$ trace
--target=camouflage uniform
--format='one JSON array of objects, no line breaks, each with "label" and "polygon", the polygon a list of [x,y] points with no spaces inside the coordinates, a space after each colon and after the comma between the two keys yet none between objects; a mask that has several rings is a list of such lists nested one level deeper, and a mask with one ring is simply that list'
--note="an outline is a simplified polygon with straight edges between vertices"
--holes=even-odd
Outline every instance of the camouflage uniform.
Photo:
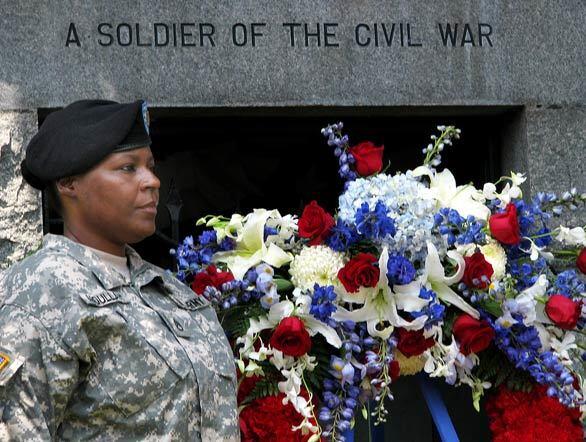
[{"label": "camouflage uniform", "polygon": [[132,281],[104,265],[90,250],[62,236],[49,234],[45,236],[42,249],[0,275],[0,440],[149,440],[238,441],[239,437],[235,389],[236,381],[233,359],[228,343],[212,307],[172,276],[144,260],[130,247],[126,248]]}]

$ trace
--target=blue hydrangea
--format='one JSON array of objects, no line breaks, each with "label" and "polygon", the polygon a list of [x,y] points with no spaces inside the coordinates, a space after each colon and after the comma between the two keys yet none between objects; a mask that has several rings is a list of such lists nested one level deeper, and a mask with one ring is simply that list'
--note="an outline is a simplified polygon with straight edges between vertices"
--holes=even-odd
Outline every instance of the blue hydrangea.
[{"label": "blue hydrangea", "polygon": [[414,263],[423,263],[427,254],[427,241],[433,242],[441,256],[445,251],[445,244],[441,237],[432,231],[434,224],[434,217],[436,210],[435,201],[431,196],[428,188],[414,177],[410,170],[403,174],[397,174],[393,176],[381,174],[366,178],[359,178],[349,183],[346,190],[339,198],[339,210],[338,215],[340,219],[353,225],[356,211],[366,202],[372,211],[378,202],[382,202],[388,210],[388,216],[393,219],[396,231],[394,236],[387,236],[380,244],[387,246],[392,253],[404,255]]}]

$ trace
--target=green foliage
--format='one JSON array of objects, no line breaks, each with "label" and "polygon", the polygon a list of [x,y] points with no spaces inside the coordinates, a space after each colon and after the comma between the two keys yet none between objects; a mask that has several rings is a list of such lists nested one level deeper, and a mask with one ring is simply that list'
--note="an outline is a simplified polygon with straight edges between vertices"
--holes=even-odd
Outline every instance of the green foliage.
[{"label": "green foliage", "polygon": [[267,313],[267,311],[258,304],[252,304],[248,305],[238,305],[232,308],[225,310],[219,312],[219,318],[222,326],[228,336],[235,338],[245,335],[250,325],[250,318],[255,318]]},{"label": "green foliage", "polygon": [[494,389],[505,382],[508,388],[513,390],[530,391],[534,382],[527,372],[517,369],[506,357],[503,353],[493,346],[479,353],[480,362],[479,366],[475,369],[475,375],[484,381],[491,382]]},{"label": "green foliage", "polygon": [[246,398],[245,403],[253,402],[256,399],[269,396],[276,396],[280,393],[278,387],[278,382],[274,379],[265,377],[258,380],[250,393]]}]

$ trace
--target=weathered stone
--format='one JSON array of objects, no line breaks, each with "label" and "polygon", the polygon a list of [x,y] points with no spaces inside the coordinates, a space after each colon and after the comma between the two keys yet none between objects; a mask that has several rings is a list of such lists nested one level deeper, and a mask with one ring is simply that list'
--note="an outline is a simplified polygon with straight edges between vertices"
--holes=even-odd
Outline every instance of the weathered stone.
[{"label": "weathered stone", "polygon": [[[526,162],[530,178],[530,190],[532,195],[540,191],[555,192],[560,195],[574,187],[580,192],[586,192],[586,175],[585,171],[586,143],[586,107],[551,107],[536,107],[528,108],[526,112],[526,125],[527,147]],[[584,225],[586,218],[586,208],[582,208],[573,212],[566,212],[562,219],[565,224]]]},{"label": "weathered stone", "polygon": [[30,111],[5,111],[0,113],[0,261],[0,269],[5,268],[17,261],[36,249],[40,244],[42,237],[41,193],[35,190],[24,181],[20,173],[20,163],[24,157],[24,151],[27,143],[36,132],[37,122],[37,113]]}]

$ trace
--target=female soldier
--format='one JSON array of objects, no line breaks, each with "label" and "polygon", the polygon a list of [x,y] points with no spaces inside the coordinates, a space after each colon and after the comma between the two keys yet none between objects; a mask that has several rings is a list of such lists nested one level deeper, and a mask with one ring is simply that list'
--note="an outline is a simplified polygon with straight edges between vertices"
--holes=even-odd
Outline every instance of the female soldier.
[{"label": "female soldier", "polygon": [[41,250],[0,274],[0,440],[143,440],[238,440],[234,366],[231,351],[211,305],[163,270],[143,260],[127,243],[135,243],[154,233],[160,182],[155,174],[148,130],[148,116],[144,101],[123,104],[108,101],[83,100],[49,115],[28,147],[21,169],[26,180],[39,190],[51,185],[59,200],[64,223],[64,236],[46,234]]}]

